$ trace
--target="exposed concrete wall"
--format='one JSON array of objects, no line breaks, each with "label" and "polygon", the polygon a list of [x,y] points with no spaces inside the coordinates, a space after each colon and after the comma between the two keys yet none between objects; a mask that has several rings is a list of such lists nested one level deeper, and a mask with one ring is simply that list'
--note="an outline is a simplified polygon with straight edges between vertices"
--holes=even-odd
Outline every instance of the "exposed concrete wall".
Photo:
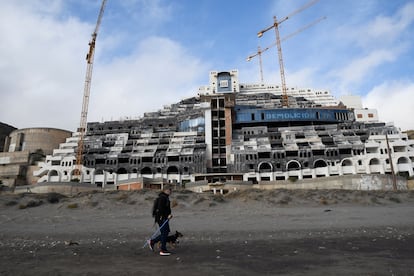
[{"label": "exposed concrete wall", "polygon": [[[201,192],[219,190],[231,191],[236,190],[241,190],[250,188],[265,189],[335,189],[358,190],[393,190],[393,180],[391,175],[350,175],[348,176],[324,177],[322,178],[298,180],[294,182],[288,180],[278,181],[262,181],[257,184],[237,183],[236,182],[230,183],[225,182],[219,185],[209,184],[204,182],[190,183],[186,186],[186,188],[195,192]],[[407,180],[404,178],[398,177],[396,182],[398,190],[407,190]]]},{"label": "exposed concrete wall", "polygon": [[26,182],[28,185],[32,185],[36,184],[39,178],[39,177],[34,176],[34,171],[38,170],[40,168],[37,166],[32,165],[34,166],[28,166],[26,172]]},{"label": "exposed concrete wall", "polygon": [[60,183],[45,183],[33,185],[15,187],[14,192],[17,193],[24,193],[28,192],[37,193],[49,193],[54,192],[67,195],[72,195],[76,194],[80,192],[84,192],[98,190],[102,190],[102,189],[90,184],[68,183],[69,182]]},{"label": "exposed concrete wall", "polygon": [[53,149],[59,148],[59,144],[65,142],[66,138],[71,137],[71,132],[65,130],[50,128],[28,128],[26,129],[21,129],[13,131],[9,136],[10,138],[10,142],[9,149],[3,150],[6,152],[25,151],[34,152],[41,149],[45,155],[53,153]]},{"label": "exposed concrete wall", "polygon": [[[350,175],[348,176],[340,176],[328,177],[313,179],[308,179],[298,180],[294,182],[288,180],[284,181],[260,182],[259,184],[253,185],[254,188],[265,189],[276,189],[280,188],[287,189],[336,189],[359,190],[393,190],[393,181],[392,176],[388,175]],[[407,180],[401,177],[397,177],[396,185],[399,190],[407,190]]]},{"label": "exposed concrete wall", "polygon": [[27,151],[23,151],[19,152],[15,152],[11,153],[5,152],[0,153],[0,165],[4,165],[21,164],[27,164],[29,160],[29,152]]},{"label": "exposed concrete wall", "polygon": [[17,164],[11,164],[13,165],[4,166],[0,167],[0,176],[2,179],[5,178],[11,177],[15,177],[19,175],[20,175],[20,170],[21,166]]},{"label": "exposed concrete wall", "polygon": [[29,152],[23,151],[25,152],[20,152],[8,153],[4,152],[0,153],[0,179],[3,185],[10,187],[18,185],[22,185],[26,184],[25,178],[27,170],[27,165],[29,161]]},{"label": "exposed concrete wall", "polygon": [[33,177],[33,172],[39,169],[33,166],[36,161],[40,161],[46,154],[52,154],[53,149],[59,148],[59,144],[64,142],[67,138],[71,136],[71,132],[65,130],[50,128],[27,128],[27,129],[13,130],[7,138],[9,142],[7,144],[8,147],[4,149],[4,152],[0,152],[0,179],[4,185],[11,187],[20,185],[24,185],[36,183],[38,178]]}]

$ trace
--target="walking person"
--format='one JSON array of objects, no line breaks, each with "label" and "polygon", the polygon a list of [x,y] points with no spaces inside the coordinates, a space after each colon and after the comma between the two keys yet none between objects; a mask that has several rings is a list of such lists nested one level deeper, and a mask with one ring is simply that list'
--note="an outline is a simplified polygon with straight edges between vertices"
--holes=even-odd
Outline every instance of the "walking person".
[{"label": "walking person", "polygon": [[165,185],[162,190],[157,199],[155,200],[153,208],[153,214],[155,221],[159,225],[160,235],[153,239],[148,240],[148,245],[151,250],[154,250],[154,245],[159,242],[161,242],[161,249],[159,254],[162,256],[167,256],[171,255],[166,246],[167,242],[167,238],[170,231],[169,221],[172,217],[169,197],[172,191],[171,185]]}]

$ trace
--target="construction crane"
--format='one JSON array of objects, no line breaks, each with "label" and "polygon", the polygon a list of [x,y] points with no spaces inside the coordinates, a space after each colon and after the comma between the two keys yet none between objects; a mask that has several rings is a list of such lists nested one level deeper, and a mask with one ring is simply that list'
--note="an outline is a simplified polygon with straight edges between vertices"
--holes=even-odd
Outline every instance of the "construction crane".
[{"label": "construction crane", "polygon": [[[261,55],[268,50],[273,47],[277,45],[274,43],[262,49],[260,48],[262,47],[258,46],[258,51],[254,54],[251,55],[246,58],[246,61],[251,61],[254,57],[258,56],[259,58],[259,65],[260,69],[261,83],[263,83],[263,74],[262,63],[262,59]],[[282,42],[303,31],[309,28],[327,18],[328,17],[324,16],[312,22],[307,25],[288,35],[284,37],[280,40]]]},{"label": "construction crane", "polygon": [[84,138],[86,130],[87,122],[87,117],[89,101],[92,75],[94,58],[96,40],[99,29],[104,12],[105,6],[107,0],[103,0],[101,6],[96,25],[94,31],[91,36],[91,39],[89,43],[89,50],[86,56],[87,65],[85,81],[84,88],[83,100],[81,113],[80,126],[78,130],[79,134],[78,146],[76,156],[76,168],[74,175],[79,176],[81,175],[81,171],[83,160],[83,156]]},{"label": "construction crane", "polygon": [[247,61],[251,61],[252,59],[253,58],[257,56],[259,57],[259,65],[260,71],[261,83],[264,83],[263,73],[262,64],[262,53],[268,50],[271,46],[267,47],[262,50],[260,46],[258,46],[258,49],[256,53],[247,57],[246,60]]},{"label": "construction crane", "polygon": [[279,30],[279,25],[294,15],[304,10],[314,4],[320,0],[313,0],[308,3],[297,10],[293,12],[279,21],[277,19],[275,15],[274,18],[274,24],[258,32],[257,35],[259,38],[263,36],[264,33],[272,29],[273,28],[275,29],[276,39],[276,43],[278,52],[278,56],[280,71],[281,82],[282,88],[282,106],[284,107],[288,107],[289,105],[287,91],[286,83],[285,79],[284,68],[282,53],[281,42]]}]

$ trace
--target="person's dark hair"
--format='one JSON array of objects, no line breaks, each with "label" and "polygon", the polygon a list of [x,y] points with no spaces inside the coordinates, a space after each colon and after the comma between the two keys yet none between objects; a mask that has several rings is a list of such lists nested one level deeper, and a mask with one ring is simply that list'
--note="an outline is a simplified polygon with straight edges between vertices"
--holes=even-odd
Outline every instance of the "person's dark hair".
[{"label": "person's dark hair", "polygon": [[168,190],[172,190],[172,185],[168,184],[166,185],[164,185],[162,190],[164,191]]}]

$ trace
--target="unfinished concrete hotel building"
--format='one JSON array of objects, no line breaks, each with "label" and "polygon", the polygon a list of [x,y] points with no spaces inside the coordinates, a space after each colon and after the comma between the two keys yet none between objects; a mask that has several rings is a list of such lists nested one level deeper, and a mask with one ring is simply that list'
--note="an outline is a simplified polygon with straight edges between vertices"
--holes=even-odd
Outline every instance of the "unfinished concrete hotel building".
[{"label": "unfinished concrete hotel building", "polygon": [[[274,182],[286,180],[361,174],[396,174],[413,177],[414,151],[414,142],[393,125],[379,122],[376,110],[363,109],[356,97],[348,97],[339,102],[327,91],[317,91],[310,89],[288,88],[289,107],[282,107],[281,87],[262,84],[240,84],[237,70],[222,72],[210,72],[209,85],[200,88],[197,95],[166,107],[156,112],[148,113],[138,120],[109,121],[101,123],[95,122],[88,123],[84,146],[84,162],[81,172],[81,182],[104,187],[118,187],[124,184],[142,186],[143,182],[160,181],[179,184],[194,183],[238,182],[253,183]],[[75,133],[50,154],[35,174],[40,177],[39,182],[71,182],[76,176],[75,156],[79,134]]]}]

